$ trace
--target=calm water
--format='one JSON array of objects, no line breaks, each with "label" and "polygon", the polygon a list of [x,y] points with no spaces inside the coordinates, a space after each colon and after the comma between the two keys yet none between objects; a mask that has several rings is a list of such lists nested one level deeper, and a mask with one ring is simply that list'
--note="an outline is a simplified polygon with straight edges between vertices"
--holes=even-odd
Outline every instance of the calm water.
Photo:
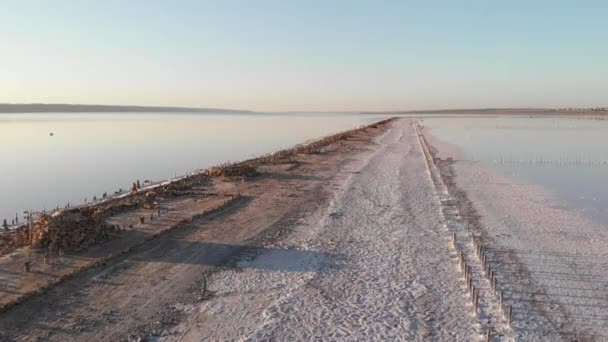
[{"label": "calm water", "polygon": [[608,223],[608,121],[584,120],[569,118],[489,117],[483,118],[425,118],[423,124],[431,129],[431,134],[444,141],[463,148],[463,154],[459,159],[477,161],[495,168],[505,175],[527,182],[540,185],[563,199],[571,208],[584,211],[590,217],[604,223]]},{"label": "calm water", "polygon": [[84,113],[80,114],[0,114],[0,168],[2,172],[0,179],[0,220],[5,217],[9,221],[24,210],[39,210],[83,202],[86,196],[89,201],[95,196],[100,197],[103,192],[112,193],[120,188],[127,189],[135,179],[159,181],[224,162],[241,160],[283,148],[325,135],[366,124],[384,118],[380,116],[333,114],[147,114],[101,114]]}]

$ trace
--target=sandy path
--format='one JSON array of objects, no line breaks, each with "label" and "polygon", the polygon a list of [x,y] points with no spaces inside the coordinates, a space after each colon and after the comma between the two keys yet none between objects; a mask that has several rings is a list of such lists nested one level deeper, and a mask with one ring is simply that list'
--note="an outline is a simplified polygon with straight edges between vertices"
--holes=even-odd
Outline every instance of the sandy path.
[{"label": "sandy path", "polygon": [[[164,235],[148,241],[130,253],[114,258],[104,265],[84,272],[43,294],[30,299],[0,315],[0,341],[111,341],[153,339],[167,334],[166,330],[180,322],[187,313],[188,306],[201,301],[201,281],[203,273],[209,274],[220,268],[233,268],[235,256],[259,253],[274,253],[307,259],[311,255],[296,250],[292,251],[279,250],[266,243],[291,230],[296,222],[323,205],[330,194],[329,184],[341,171],[344,164],[353,156],[369,148],[369,139],[383,132],[383,126],[356,133],[353,137],[329,145],[320,153],[297,155],[295,164],[263,167],[264,174],[246,181],[228,182],[218,185],[223,192],[238,193],[243,197],[226,209],[210,216],[197,218]],[[262,266],[274,270],[281,270],[281,264]]]},{"label": "sandy path", "polygon": [[[144,336],[154,341],[245,340],[309,340],[314,338],[336,340],[468,341],[481,339],[480,331],[488,326],[473,315],[453,249],[449,248],[450,234],[444,223],[438,196],[432,183],[412,120],[401,120],[391,123],[385,134],[378,136],[385,128],[373,128],[350,139],[329,146],[324,153],[300,155],[296,164],[271,168],[268,174],[243,183],[225,183],[225,191],[241,193],[242,199],[222,212],[197,219],[166,235],[145,243],[132,253],[113,260],[103,267],[90,270],[40,296],[31,299],[0,316],[0,340],[82,341],[87,340],[141,340]],[[209,288],[204,299],[201,289],[202,274],[207,274]]]},{"label": "sandy path", "polygon": [[[299,223],[291,234],[278,244],[279,249],[250,255],[238,262],[239,269],[224,271],[214,275],[211,287],[215,296],[201,304],[189,307],[190,317],[176,329],[170,340],[310,340],[314,338],[348,340],[421,340],[469,341],[480,337],[465,294],[455,258],[449,251],[449,235],[440,218],[438,202],[429,178],[414,129],[409,120],[400,120],[379,142],[372,152],[359,155],[348,167],[347,173],[333,181],[334,195],[328,208],[322,208]],[[280,253],[281,249],[302,251],[298,254]],[[266,265],[281,265],[271,269]]]}]

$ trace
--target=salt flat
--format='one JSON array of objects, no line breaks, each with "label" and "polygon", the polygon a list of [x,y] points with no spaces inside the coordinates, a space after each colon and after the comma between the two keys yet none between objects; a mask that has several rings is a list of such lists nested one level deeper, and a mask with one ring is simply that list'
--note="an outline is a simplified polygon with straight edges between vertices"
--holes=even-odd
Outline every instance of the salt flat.
[{"label": "salt flat", "polygon": [[[441,218],[439,204],[425,164],[412,120],[399,120],[377,141],[373,149],[356,157],[333,183],[334,193],[330,205],[310,215],[296,226],[293,233],[276,244],[279,248],[315,251],[314,257],[306,258],[291,257],[286,253],[264,253],[239,261],[240,269],[231,269],[214,275],[210,286],[214,293],[213,298],[192,309],[192,318],[178,327],[179,334],[171,339],[180,340],[299,340],[322,339],[355,340],[421,340],[469,341],[479,337],[479,326],[471,311],[454,255],[449,250],[449,235]],[[282,264],[282,271],[268,270],[267,264]]]}]

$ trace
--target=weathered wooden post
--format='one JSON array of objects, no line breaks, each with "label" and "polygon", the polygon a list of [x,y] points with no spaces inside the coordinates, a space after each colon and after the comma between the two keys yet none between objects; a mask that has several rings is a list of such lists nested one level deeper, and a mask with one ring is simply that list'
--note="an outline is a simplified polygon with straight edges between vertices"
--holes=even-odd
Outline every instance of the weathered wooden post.
[{"label": "weathered wooden post", "polygon": [[512,324],[512,304],[509,305],[508,316],[508,323],[510,327]]},{"label": "weathered wooden post", "polygon": [[487,331],[487,335],[486,342],[491,342],[491,329],[488,329]]},{"label": "weathered wooden post", "polygon": [[145,217],[141,216],[139,218],[141,224],[144,224],[145,220]]},{"label": "weathered wooden post", "polygon": [[29,273],[31,270],[31,264],[28,260],[27,262],[24,262],[24,272]]},{"label": "weathered wooden post", "polygon": [[474,296],[473,307],[473,313],[476,314],[478,310],[479,297],[479,293],[477,290]]},{"label": "weathered wooden post", "polygon": [[499,299],[499,303],[501,310],[504,314],[503,303],[503,290],[501,290],[500,293]]},{"label": "weathered wooden post", "polygon": [[463,271],[462,270],[462,254],[459,254],[458,260],[459,262],[459,270]]},{"label": "weathered wooden post", "polygon": [[462,250],[461,252],[461,258],[462,262],[461,262],[463,266],[464,269],[465,261],[464,253]]},{"label": "weathered wooden post", "polygon": [[204,298],[206,297],[207,287],[207,278],[205,273],[203,273],[203,280],[202,297]]},{"label": "weathered wooden post", "polygon": [[471,285],[472,290],[474,287],[473,277],[470,269],[469,274],[469,281]]}]

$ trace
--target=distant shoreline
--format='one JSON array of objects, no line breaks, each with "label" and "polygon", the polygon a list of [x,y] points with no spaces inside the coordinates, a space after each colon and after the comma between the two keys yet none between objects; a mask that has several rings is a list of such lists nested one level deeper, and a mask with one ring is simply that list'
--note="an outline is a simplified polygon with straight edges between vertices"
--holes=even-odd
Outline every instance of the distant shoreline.
[{"label": "distant shoreline", "polygon": [[15,114],[24,113],[53,113],[60,112],[64,113],[95,112],[104,113],[131,112],[135,113],[140,112],[169,112],[192,113],[206,113],[210,112],[217,113],[253,113],[248,110],[209,108],[168,107],[154,106],[132,106],[110,105],[92,105],[70,104],[0,104],[0,113],[11,113]]},{"label": "distant shoreline", "polygon": [[0,103],[0,114],[42,113],[158,113],[175,112],[180,113],[253,113],[276,114],[299,114],[303,113],[312,114],[379,114],[388,115],[411,114],[447,114],[460,115],[464,114],[475,115],[511,115],[515,114],[526,115],[548,115],[563,114],[568,115],[575,114],[608,115],[608,107],[582,108],[490,108],[456,109],[416,110],[363,111],[258,111],[235,109],[209,108],[183,107],[145,106],[107,105],[61,104],[32,103],[25,104]]},{"label": "distant shoreline", "polygon": [[386,114],[390,115],[407,114],[452,114],[456,115],[463,114],[468,114],[489,115],[487,114],[498,115],[502,114],[507,115],[519,114],[530,115],[563,114],[592,114],[603,115],[608,114],[608,108],[599,107],[601,108],[489,108],[467,109],[452,109],[430,110],[418,110],[396,111],[389,111],[383,112],[377,111],[361,112],[361,114]]}]

